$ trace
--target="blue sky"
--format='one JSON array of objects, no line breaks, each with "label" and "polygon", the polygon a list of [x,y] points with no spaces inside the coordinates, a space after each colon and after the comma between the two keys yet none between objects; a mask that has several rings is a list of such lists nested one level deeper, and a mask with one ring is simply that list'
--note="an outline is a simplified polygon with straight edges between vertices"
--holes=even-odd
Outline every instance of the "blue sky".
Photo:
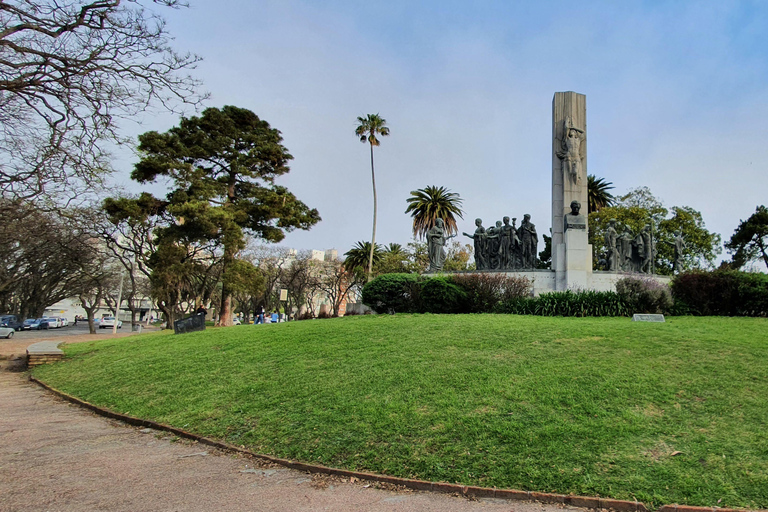
[{"label": "blue sky", "polygon": [[[645,185],[668,206],[690,206],[702,212],[707,227],[728,239],[739,222],[768,200],[768,7],[768,2],[598,1],[567,2],[447,1],[354,3],[337,1],[190,1],[190,8],[164,12],[177,49],[193,51],[205,59],[195,72],[212,96],[206,106],[234,105],[251,109],[283,133],[285,144],[294,157],[290,174],[280,181],[324,218],[311,231],[290,233],[282,245],[303,249],[349,249],[356,241],[371,239],[372,207],[369,150],[354,135],[355,117],[379,112],[392,131],[375,153],[379,211],[377,243],[407,243],[411,236],[411,220],[404,212],[409,191],[431,185],[445,186],[462,195],[466,215],[459,228],[469,232],[476,216],[490,224],[506,215],[519,218],[530,212],[541,234],[550,228],[551,104],[554,92],[572,90],[587,95],[588,171],[613,183],[617,194]],[[177,123],[177,117],[159,116],[125,128],[133,134],[152,129],[164,131]],[[121,177],[124,184],[132,162],[124,161]]]}]

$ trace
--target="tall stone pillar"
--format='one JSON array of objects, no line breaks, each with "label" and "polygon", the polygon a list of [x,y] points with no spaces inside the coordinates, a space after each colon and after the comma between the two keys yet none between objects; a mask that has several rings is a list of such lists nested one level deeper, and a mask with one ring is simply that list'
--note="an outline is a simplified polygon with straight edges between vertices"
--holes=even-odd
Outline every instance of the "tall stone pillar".
[{"label": "tall stone pillar", "polygon": [[[589,284],[592,268],[592,254],[587,235],[587,144],[586,95],[570,92],[556,92],[553,101],[552,194],[552,267],[556,274],[556,290],[563,290],[571,288],[586,288]],[[565,217],[571,210],[570,205],[573,200],[580,202],[584,222],[574,222],[569,229],[565,230]]]}]

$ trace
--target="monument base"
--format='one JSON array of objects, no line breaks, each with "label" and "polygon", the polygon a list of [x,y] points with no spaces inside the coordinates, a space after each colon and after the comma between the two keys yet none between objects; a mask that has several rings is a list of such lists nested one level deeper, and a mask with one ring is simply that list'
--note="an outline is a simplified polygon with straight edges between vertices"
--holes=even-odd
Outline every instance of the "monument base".
[{"label": "monument base", "polygon": [[567,230],[564,234],[564,243],[558,244],[555,249],[556,257],[552,259],[556,266],[556,291],[589,289],[592,272],[592,247],[588,242],[586,230]]}]

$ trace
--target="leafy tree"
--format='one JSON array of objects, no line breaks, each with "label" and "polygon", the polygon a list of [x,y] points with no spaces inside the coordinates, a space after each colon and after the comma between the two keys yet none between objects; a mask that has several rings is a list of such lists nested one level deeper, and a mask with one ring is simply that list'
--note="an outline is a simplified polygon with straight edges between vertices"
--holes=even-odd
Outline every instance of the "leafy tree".
[{"label": "leafy tree", "polygon": [[408,206],[405,213],[410,213],[413,218],[413,233],[414,237],[424,238],[429,230],[434,226],[437,219],[443,219],[445,230],[447,235],[457,234],[458,230],[455,215],[463,219],[463,212],[460,207],[463,201],[457,193],[451,192],[444,187],[429,186],[411,192],[411,197],[407,199]]},{"label": "leafy tree", "polygon": [[374,245],[369,242],[358,241],[355,246],[344,254],[345,258],[344,263],[345,268],[349,271],[353,271],[357,267],[364,268],[366,275],[370,276],[372,270],[369,266],[372,262],[375,266],[382,258],[383,252],[381,246],[377,244]]},{"label": "leafy tree", "polygon": [[768,207],[761,205],[756,208],[755,213],[750,216],[746,221],[742,220],[729,241],[724,246],[733,254],[732,261],[735,268],[740,268],[752,261],[762,259],[763,263],[768,267]]},{"label": "leafy tree", "polygon": [[[711,267],[720,251],[721,238],[718,234],[709,232],[705,226],[701,213],[687,206],[667,208],[655,197],[647,187],[641,187],[630,191],[617,199],[614,205],[603,208],[596,212],[589,214],[589,240],[595,251],[606,252],[604,234],[610,219],[617,219],[617,231],[622,232],[627,226],[634,236],[647,224],[651,225],[657,253],[654,262],[655,273],[672,274],[674,258],[674,232],[680,229],[686,242],[686,250],[684,254],[684,267],[689,268]],[[595,257],[593,261],[595,265],[599,259]]]},{"label": "leafy tree", "polygon": [[377,136],[388,136],[390,131],[386,124],[386,120],[381,118],[379,114],[369,114],[365,117],[357,117],[358,126],[356,128],[355,133],[363,143],[367,142],[370,144],[371,164],[371,169],[373,193],[373,226],[371,243],[369,255],[367,280],[370,281],[373,267],[374,250],[376,245],[377,198],[375,182],[374,161],[374,154],[373,150],[374,146],[379,146],[380,142]]},{"label": "leafy tree", "polygon": [[287,311],[301,314],[304,307],[311,317],[315,315],[313,298],[319,287],[320,276],[320,272],[322,268],[321,262],[311,258],[311,253],[307,251],[297,255],[296,259],[293,260],[284,275],[283,282],[288,292],[288,298]]},{"label": "leafy tree", "polygon": [[207,108],[200,117],[183,118],[178,126],[165,133],[147,132],[139,137],[142,159],[136,164],[131,177],[140,183],[151,183],[162,177],[169,179],[172,189],[159,207],[175,220],[155,230],[154,234],[168,247],[210,246],[221,252],[221,274],[220,325],[232,325],[232,281],[227,277],[239,251],[245,247],[245,232],[265,240],[276,242],[283,239],[287,230],[310,228],[320,220],[317,210],[309,208],[284,187],[275,185],[275,179],[290,171],[286,163],[292,158],[283,145],[280,132],[249,110],[227,105],[221,109]]},{"label": "leafy tree", "polygon": [[541,234],[544,242],[544,249],[538,253],[538,257],[537,268],[542,269],[550,269],[551,267],[552,249],[551,236],[546,234]]},{"label": "leafy tree", "polygon": [[193,55],[176,53],[170,46],[171,38],[161,17],[151,10],[153,6],[179,7],[183,5],[179,0],[14,0],[0,2],[0,122],[4,126],[0,142],[0,187],[5,197],[30,199],[39,195],[74,197],[73,184],[97,182],[109,168],[108,142],[122,141],[117,131],[119,120],[132,117],[155,107],[168,108],[185,103],[198,103],[202,98],[197,91],[200,83],[185,74],[200,59]]},{"label": "leafy tree", "polygon": [[[443,269],[445,271],[459,271],[474,270],[474,262],[472,261],[473,251],[472,245],[468,244],[463,244],[457,240],[453,240],[446,246],[446,258]],[[422,242],[415,240],[409,243],[411,264],[409,272],[422,273],[429,269],[428,242]]]},{"label": "leafy tree", "polygon": [[588,177],[588,182],[587,186],[588,190],[588,213],[593,213],[607,206],[612,206],[615,200],[614,196],[610,193],[608,191],[614,188],[611,182],[606,182],[604,178],[598,178],[590,174]]},{"label": "leafy tree", "polygon": [[411,271],[411,266],[410,255],[407,250],[403,248],[400,244],[390,243],[381,254],[378,262],[374,266],[374,271],[376,275],[388,273],[406,273]]}]

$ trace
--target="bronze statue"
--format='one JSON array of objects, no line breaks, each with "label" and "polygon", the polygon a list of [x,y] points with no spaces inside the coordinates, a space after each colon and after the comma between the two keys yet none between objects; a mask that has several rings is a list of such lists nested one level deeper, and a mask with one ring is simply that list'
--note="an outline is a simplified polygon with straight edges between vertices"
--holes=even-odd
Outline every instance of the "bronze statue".
[{"label": "bronze statue", "polygon": [[483,270],[487,269],[486,249],[487,241],[486,231],[482,224],[482,220],[478,217],[475,222],[476,226],[476,229],[473,235],[470,235],[465,232],[462,234],[474,240],[474,253],[476,268],[478,270]]},{"label": "bronze statue", "polygon": [[580,214],[581,203],[577,200],[573,200],[570,205],[571,210],[564,218],[564,231],[571,229],[586,229],[587,221],[584,215]]},{"label": "bronze statue", "polygon": [[519,241],[515,227],[509,224],[510,219],[507,215],[503,219],[504,224],[501,229],[501,268],[506,269],[514,269],[516,266],[516,249],[520,242]]},{"label": "bronze statue", "polygon": [[522,266],[526,269],[531,269],[535,268],[536,260],[536,249],[538,240],[535,225],[530,222],[530,214],[525,214],[519,230],[521,234],[520,237],[522,245]]},{"label": "bronze statue", "polygon": [[442,271],[446,257],[446,253],[444,247],[447,240],[454,237],[455,235],[445,237],[444,224],[443,219],[437,219],[434,226],[428,231],[427,235],[429,262],[429,272],[436,272]]}]

